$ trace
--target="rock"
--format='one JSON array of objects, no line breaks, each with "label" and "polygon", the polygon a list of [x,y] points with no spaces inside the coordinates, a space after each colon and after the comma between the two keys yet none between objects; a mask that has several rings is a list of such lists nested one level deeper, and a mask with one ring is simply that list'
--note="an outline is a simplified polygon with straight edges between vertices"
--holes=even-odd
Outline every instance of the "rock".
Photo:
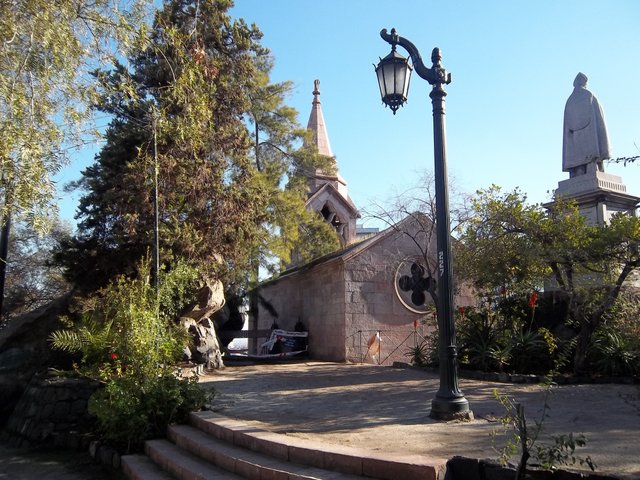
[{"label": "rock", "polygon": [[180,321],[181,325],[188,331],[192,338],[191,344],[189,348],[191,361],[198,364],[203,364],[209,369],[214,369],[223,368],[222,354],[214,325],[209,318],[205,317],[199,322],[191,318],[186,318],[182,317]]},{"label": "rock", "polygon": [[223,308],[218,311],[212,318],[218,335],[219,342],[226,348],[234,338],[233,332],[242,330],[248,316],[245,309],[241,298],[236,296],[230,296]]},{"label": "rock", "polygon": [[187,317],[198,321],[204,318],[208,318],[223,307],[225,304],[225,300],[223,286],[222,282],[218,281],[207,281],[205,285],[197,292],[197,303],[189,307],[182,315],[182,317]]},{"label": "rock", "polygon": [[0,353],[0,372],[6,370],[14,370],[20,368],[24,366],[29,356],[27,352],[20,348],[12,347]]}]

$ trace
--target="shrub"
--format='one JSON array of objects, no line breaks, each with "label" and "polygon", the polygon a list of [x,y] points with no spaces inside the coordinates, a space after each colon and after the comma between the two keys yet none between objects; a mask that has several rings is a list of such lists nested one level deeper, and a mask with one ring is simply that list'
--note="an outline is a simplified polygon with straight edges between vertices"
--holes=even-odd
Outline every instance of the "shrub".
[{"label": "shrub", "polygon": [[117,377],[108,382],[103,389],[95,393],[91,398],[89,404],[89,412],[97,417],[102,431],[106,438],[118,444],[125,445],[127,450],[138,449],[144,440],[165,435],[167,426],[171,423],[182,423],[186,421],[189,412],[200,409],[207,400],[207,394],[197,383],[197,376],[190,379],[178,378],[169,371],[164,371],[159,376],[138,378],[128,375]]},{"label": "shrub", "polygon": [[640,371],[640,352],[631,349],[631,342],[633,342],[610,328],[603,328],[597,332],[594,336],[592,347],[590,351],[591,363],[596,372],[602,374],[615,376],[634,375]]},{"label": "shrub", "polygon": [[551,332],[545,328],[535,329],[531,327],[531,318],[521,318],[524,314],[532,315],[519,307],[519,303],[513,301],[509,303],[503,302],[501,308],[484,308],[474,309],[468,308],[458,315],[456,327],[458,340],[460,364],[467,368],[485,371],[508,371],[520,373],[546,373],[553,363],[553,356],[557,349],[557,341]]},{"label": "shrub", "polygon": [[500,367],[508,361],[508,357],[499,355],[506,352],[502,351],[498,340],[500,331],[496,324],[495,318],[489,310],[485,309],[472,310],[468,308],[459,318],[457,327],[458,333],[459,357],[462,364],[469,368],[484,371],[490,371]]},{"label": "shrub", "polygon": [[54,348],[80,354],[80,364],[75,366],[79,373],[103,382],[105,388],[95,393],[90,402],[90,412],[96,416],[102,432],[106,438],[130,448],[139,446],[146,439],[164,434],[169,423],[185,420],[189,411],[201,408],[207,400],[207,394],[197,385],[197,379],[178,378],[175,374],[175,366],[181,355],[188,335],[173,324],[172,317],[188,299],[188,291],[193,288],[193,272],[186,266],[174,269],[164,274],[162,280],[169,288],[160,289],[160,296],[148,282],[148,263],[142,262],[137,278],[119,277],[88,302],[88,310],[75,328],[54,332],[50,339]]},{"label": "shrub", "polygon": [[410,347],[405,351],[405,355],[409,358],[412,364],[416,366],[427,366],[427,361],[428,351],[427,346],[424,340],[411,347]]},{"label": "shrub", "polygon": [[513,371],[517,373],[545,373],[551,368],[551,361],[548,344],[544,337],[538,331],[528,330],[522,330],[514,334],[509,341],[511,354],[512,356],[510,365]]}]

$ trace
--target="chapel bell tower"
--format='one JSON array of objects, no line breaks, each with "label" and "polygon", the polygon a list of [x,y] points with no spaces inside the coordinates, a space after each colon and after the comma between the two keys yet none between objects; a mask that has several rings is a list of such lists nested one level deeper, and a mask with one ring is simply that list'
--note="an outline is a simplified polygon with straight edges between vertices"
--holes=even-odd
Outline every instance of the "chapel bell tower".
[{"label": "chapel bell tower", "polygon": [[355,205],[348,194],[347,183],[338,172],[336,161],[331,149],[320,101],[320,81],[315,79],[314,84],[312,107],[307,127],[312,132],[312,140],[318,150],[319,154],[331,159],[335,166],[335,174],[327,174],[318,168],[308,176],[309,196],[306,204],[308,209],[316,211],[324,218],[326,222],[332,225],[338,233],[342,247],[346,247],[356,241],[356,220],[360,215]]}]

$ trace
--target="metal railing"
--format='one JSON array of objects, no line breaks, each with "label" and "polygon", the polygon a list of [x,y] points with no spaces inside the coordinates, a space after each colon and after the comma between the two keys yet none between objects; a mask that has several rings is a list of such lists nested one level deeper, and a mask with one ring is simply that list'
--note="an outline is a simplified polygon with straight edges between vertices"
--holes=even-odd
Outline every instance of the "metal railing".
[{"label": "metal railing", "polygon": [[[351,349],[355,350],[359,363],[369,363],[364,361],[369,357],[375,363],[379,365],[384,363],[397,352],[402,347],[408,348],[415,347],[424,340],[426,332],[425,325],[421,324],[404,332],[401,335],[407,334],[398,341],[399,329],[389,330],[375,329],[365,330],[359,329],[346,338],[347,346],[352,339]],[[410,358],[410,354],[407,353],[402,355]]]}]

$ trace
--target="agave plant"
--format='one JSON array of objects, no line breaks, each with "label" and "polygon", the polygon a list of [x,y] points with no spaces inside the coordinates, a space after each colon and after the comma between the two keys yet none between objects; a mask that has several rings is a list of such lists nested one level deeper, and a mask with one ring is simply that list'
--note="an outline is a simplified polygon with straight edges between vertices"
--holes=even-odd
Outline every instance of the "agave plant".
[{"label": "agave plant", "polygon": [[424,339],[413,346],[408,348],[405,352],[405,355],[409,357],[412,364],[418,366],[426,366],[429,364],[430,350],[426,340]]},{"label": "agave plant", "polygon": [[604,329],[595,336],[592,347],[591,352],[593,359],[593,364],[597,371],[604,374],[616,376],[633,375],[640,371],[640,353],[629,348],[629,343],[625,338],[614,331],[609,329]]}]

